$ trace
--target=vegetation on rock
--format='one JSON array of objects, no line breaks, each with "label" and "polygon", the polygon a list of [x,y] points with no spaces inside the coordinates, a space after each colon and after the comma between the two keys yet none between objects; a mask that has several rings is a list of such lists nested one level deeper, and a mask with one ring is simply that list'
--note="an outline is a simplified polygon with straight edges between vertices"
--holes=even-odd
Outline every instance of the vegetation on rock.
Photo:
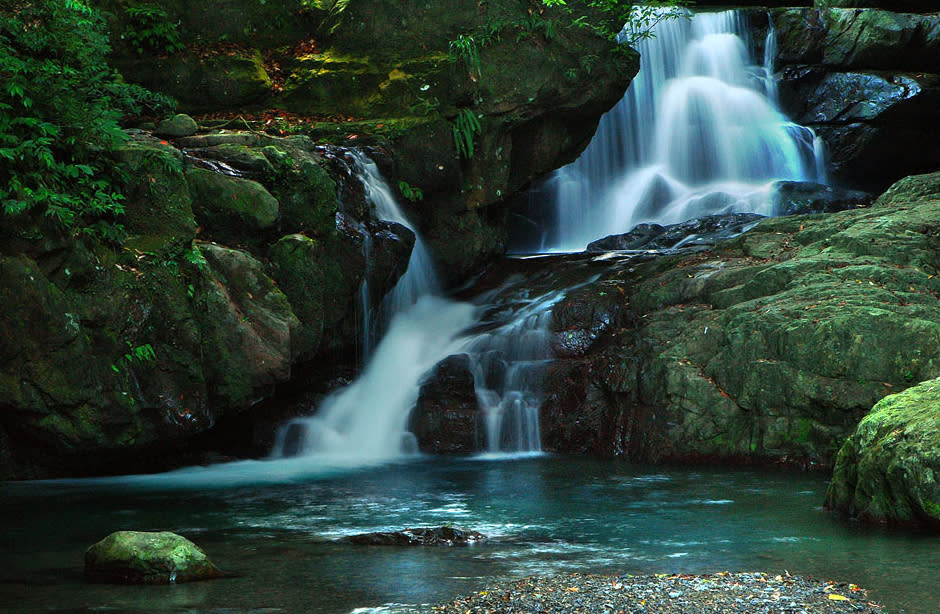
[{"label": "vegetation on rock", "polygon": [[87,549],[85,556],[85,578],[91,582],[125,584],[171,584],[220,578],[224,575],[198,546],[182,536],[169,532],[120,531],[111,534]]}]

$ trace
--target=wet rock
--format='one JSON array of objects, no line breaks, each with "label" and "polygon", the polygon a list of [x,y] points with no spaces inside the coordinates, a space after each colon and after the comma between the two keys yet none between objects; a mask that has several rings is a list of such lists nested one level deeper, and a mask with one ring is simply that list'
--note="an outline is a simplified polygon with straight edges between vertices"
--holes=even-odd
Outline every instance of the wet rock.
[{"label": "wet rock", "polygon": [[586,250],[593,253],[615,250],[660,250],[681,247],[708,246],[741,233],[760,219],[760,215],[748,213],[729,214],[708,216],[676,224],[665,226],[644,223],[637,226],[629,232],[621,235],[613,235],[590,243]]},{"label": "wet rock", "polygon": [[487,540],[486,536],[475,531],[447,526],[428,528],[412,528],[391,532],[376,532],[348,537],[344,540],[357,545],[388,546],[466,546]]},{"label": "wet rock", "polygon": [[387,221],[380,221],[367,223],[367,230],[372,236],[370,259],[366,274],[374,300],[380,301],[394,286],[407,269],[415,242],[415,235],[411,230],[401,224]]},{"label": "wet rock", "polygon": [[808,182],[800,182],[782,181],[776,183],[774,187],[774,206],[776,215],[786,215],[832,213],[845,210],[870,206],[874,199],[873,195],[862,191],[841,189],[836,187]]},{"label": "wet rock", "polygon": [[421,386],[417,403],[413,412],[409,429],[417,437],[420,451],[435,454],[471,454],[479,449],[478,425],[480,420],[479,407],[474,386],[474,378],[470,368],[470,359],[464,353],[447,358],[437,365]]},{"label": "wet rock", "polygon": [[844,185],[878,191],[906,175],[934,170],[940,165],[940,83],[940,16],[894,13],[888,11],[832,8],[828,9],[784,9],[772,11],[779,41],[777,61],[783,76],[779,89],[783,110],[796,121],[813,128],[826,144],[831,178]]},{"label": "wet rock", "polygon": [[88,549],[85,554],[85,577],[89,582],[123,584],[169,584],[214,579],[224,575],[198,546],[182,536],[169,532],[154,532],[120,531],[111,534]]},{"label": "wet rock", "polygon": [[826,507],[866,521],[940,526],[940,486],[935,479],[940,467],[940,380],[933,379],[883,399],[874,406],[839,452],[826,498]]}]

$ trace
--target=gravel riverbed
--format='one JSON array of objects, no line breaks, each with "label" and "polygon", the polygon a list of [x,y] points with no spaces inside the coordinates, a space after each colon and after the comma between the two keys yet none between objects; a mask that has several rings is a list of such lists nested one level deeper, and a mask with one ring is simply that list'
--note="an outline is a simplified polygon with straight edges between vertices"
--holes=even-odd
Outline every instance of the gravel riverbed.
[{"label": "gravel riverbed", "polygon": [[427,611],[436,614],[772,614],[817,614],[856,613],[887,614],[882,606],[869,601],[865,590],[852,584],[819,581],[811,578],[785,575],[723,572],[707,575],[602,576],[577,574],[530,578],[501,582],[476,593],[458,598],[452,602],[431,607]]}]

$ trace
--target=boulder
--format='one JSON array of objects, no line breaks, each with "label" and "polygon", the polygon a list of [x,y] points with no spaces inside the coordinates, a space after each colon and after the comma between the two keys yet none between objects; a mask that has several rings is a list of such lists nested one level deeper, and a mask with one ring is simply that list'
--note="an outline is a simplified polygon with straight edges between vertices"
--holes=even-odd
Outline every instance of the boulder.
[{"label": "boulder", "polygon": [[277,199],[262,185],[255,181],[227,175],[221,173],[194,167],[186,171],[186,178],[193,196],[193,206],[196,219],[203,228],[214,237],[238,243],[256,239],[259,233],[273,228],[278,220],[280,205]]},{"label": "boulder", "polygon": [[154,131],[154,135],[172,138],[193,136],[198,130],[198,125],[192,117],[184,114],[178,114],[160,122]]},{"label": "boulder", "polygon": [[191,541],[175,533],[163,531],[157,532],[121,531],[110,534],[86,550],[84,571],[86,580],[97,583],[130,584],[171,584],[212,579],[224,576],[203,551]]},{"label": "boulder", "polygon": [[826,499],[827,508],[867,521],[940,526],[940,484],[936,478],[940,473],[940,379],[933,379],[883,399],[876,404],[839,451]]},{"label": "boulder", "polygon": [[347,542],[358,545],[385,546],[466,546],[487,540],[486,536],[475,531],[447,526],[435,527],[412,528],[391,532],[378,532],[356,535],[345,538]]},{"label": "boulder", "polygon": [[437,365],[421,385],[418,399],[410,420],[409,429],[416,436],[420,451],[432,454],[470,454],[480,450],[481,437],[478,431],[481,419],[469,357],[463,354],[448,357]]}]

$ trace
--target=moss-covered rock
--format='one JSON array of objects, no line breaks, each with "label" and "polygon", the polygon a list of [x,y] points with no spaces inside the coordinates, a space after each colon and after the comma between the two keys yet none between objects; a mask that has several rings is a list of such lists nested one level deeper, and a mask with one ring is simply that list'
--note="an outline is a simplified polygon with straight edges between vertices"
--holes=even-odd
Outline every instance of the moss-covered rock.
[{"label": "moss-covered rock", "polygon": [[278,201],[266,188],[256,181],[225,175],[220,173],[196,167],[186,170],[186,179],[193,197],[193,207],[196,220],[210,235],[225,240],[239,242],[256,239],[259,233],[273,229],[278,221],[280,206]]},{"label": "moss-covered rock", "polygon": [[218,578],[224,575],[198,546],[182,536],[167,531],[157,532],[119,531],[112,534],[88,548],[85,554],[85,578],[90,582],[124,584],[169,584],[198,581]]},{"label": "moss-covered rock", "polygon": [[621,455],[640,461],[707,459],[791,463],[803,466],[827,466],[863,415],[882,397],[940,374],[940,315],[936,227],[940,227],[940,205],[934,190],[935,176],[909,178],[891,189],[874,207],[832,214],[767,219],[737,238],[709,247],[643,261],[635,256],[608,257],[595,261],[586,256],[543,260],[526,274],[534,292],[547,270],[555,280],[550,287],[580,286],[555,306],[553,328],[561,337],[553,347],[557,360],[547,378],[541,414],[543,448],[565,452]]},{"label": "moss-covered rock", "polygon": [[342,345],[342,328],[354,328],[357,315],[355,298],[365,272],[365,258],[361,246],[331,239],[315,239],[299,234],[284,236],[271,247],[272,275],[288,298],[302,326],[294,343],[294,355],[308,358],[325,349]]},{"label": "moss-covered rock", "polygon": [[937,479],[940,469],[940,380],[933,379],[881,400],[861,422],[839,452],[826,500],[828,508],[868,521],[913,524],[925,523],[940,527],[940,484]]}]

